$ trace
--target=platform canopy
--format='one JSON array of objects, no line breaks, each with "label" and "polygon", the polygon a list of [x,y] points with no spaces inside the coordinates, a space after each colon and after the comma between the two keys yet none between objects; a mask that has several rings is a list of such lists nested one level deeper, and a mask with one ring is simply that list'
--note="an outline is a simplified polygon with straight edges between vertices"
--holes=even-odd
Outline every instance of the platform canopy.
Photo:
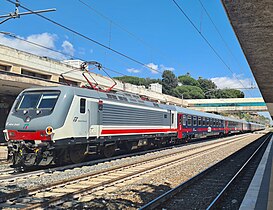
[{"label": "platform canopy", "polygon": [[273,0],[238,0],[234,1],[230,0],[222,0],[225,9],[231,24],[237,37],[259,87],[265,101],[272,118],[273,116]]}]

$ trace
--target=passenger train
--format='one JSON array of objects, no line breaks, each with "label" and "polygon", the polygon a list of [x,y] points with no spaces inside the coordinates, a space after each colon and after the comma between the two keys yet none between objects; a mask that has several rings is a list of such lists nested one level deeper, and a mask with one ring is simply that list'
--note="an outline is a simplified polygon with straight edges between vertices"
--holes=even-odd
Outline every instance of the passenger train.
[{"label": "passenger train", "polygon": [[240,133],[254,131],[264,129],[264,125],[249,122],[245,121],[192,110],[172,105],[160,104],[143,100],[137,95],[121,92],[113,93],[68,86],[33,88],[27,89],[20,93],[14,103],[6,122],[6,127],[4,131],[8,146],[9,155],[13,162],[13,167],[26,167],[38,165],[48,165],[52,163],[80,163],[87,155],[94,154],[101,154],[107,157],[112,156],[117,149],[126,150],[130,151],[135,148],[157,146],[164,144],[177,143],[189,140],[196,137],[219,136],[223,136],[232,133]]}]

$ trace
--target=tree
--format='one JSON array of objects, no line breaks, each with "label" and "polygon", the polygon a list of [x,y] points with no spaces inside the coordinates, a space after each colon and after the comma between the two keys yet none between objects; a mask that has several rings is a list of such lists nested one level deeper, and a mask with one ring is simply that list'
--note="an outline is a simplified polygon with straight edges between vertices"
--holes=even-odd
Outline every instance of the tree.
[{"label": "tree", "polygon": [[126,83],[128,83],[136,85],[144,85],[146,84],[146,80],[143,78],[141,78],[133,76],[123,76],[121,77],[114,77],[114,79],[116,79]]},{"label": "tree", "polygon": [[175,75],[172,71],[168,70],[165,70],[162,75],[162,90],[164,94],[168,94],[170,95],[172,94],[172,90],[177,86],[178,82],[178,81]]},{"label": "tree", "polygon": [[203,90],[199,87],[187,85],[182,85],[184,86],[177,86],[173,91],[173,95],[176,97],[181,98],[183,94],[183,97],[185,99],[201,99],[205,98],[205,96]]},{"label": "tree", "polygon": [[147,88],[148,88],[150,84],[155,83],[160,83],[161,85],[161,80],[159,79],[143,78],[141,78],[133,76],[124,76],[120,77],[115,77],[113,78],[121,81],[125,83],[129,83],[135,85],[143,85]]},{"label": "tree", "polygon": [[216,98],[244,98],[244,93],[242,91],[235,89],[220,89],[216,91],[215,94]]},{"label": "tree", "polygon": [[162,83],[161,79],[155,79],[148,78],[144,79],[146,80],[146,85],[149,86],[150,84],[157,83],[161,84]]},{"label": "tree", "polygon": [[179,76],[178,78],[179,82],[180,82],[184,85],[188,85],[195,86],[199,87],[200,85],[198,81],[190,76],[191,75],[186,74],[186,75]]},{"label": "tree", "polygon": [[197,80],[200,85],[201,89],[205,92],[212,90],[217,89],[217,86],[212,80],[208,79],[204,79],[201,77],[199,77],[198,80]]}]

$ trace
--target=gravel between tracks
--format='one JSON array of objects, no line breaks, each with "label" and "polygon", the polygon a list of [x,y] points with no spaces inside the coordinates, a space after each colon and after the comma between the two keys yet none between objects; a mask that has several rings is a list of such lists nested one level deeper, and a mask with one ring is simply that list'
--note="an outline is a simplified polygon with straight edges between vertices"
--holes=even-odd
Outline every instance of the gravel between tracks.
[{"label": "gravel between tracks", "polygon": [[3,170],[10,169],[10,164],[6,162],[2,161],[1,163],[0,161],[0,170]]},{"label": "gravel between tracks", "polygon": [[[157,152],[148,153],[144,155],[140,155],[114,160],[109,162],[105,162],[97,164],[90,166],[85,166],[78,168],[71,169],[63,171],[56,171],[52,173],[46,173],[41,175],[35,176],[31,176],[31,178],[23,179],[18,178],[11,182],[9,181],[0,183],[0,194],[9,192],[12,190],[27,189],[31,187],[37,187],[37,186],[50,184],[54,182],[60,181],[88,173],[94,172],[98,172],[102,170],[110,168],[114,166],[121,166],[125,164],[137,162],[141,160],[145,160],[151,157],[161,156],[163,154],[167,154],[172,153],[175,151],[182,151],[187,150],[191,148],[199,147],[200,145],[204,145],[211,144],[211,142],[216,140],[211,140],[204,142],[200,142],[197,144],[190,144],[179,147],[164,150]],[[225,139],[219,139],[218,142],[223,141]]]},{"label": "gravel between tracks", "polygon": [[228,145],[221,149],[214,151],[214,152],[204,156],[198,157],[174,166],[167,169],[158,171],[157,173],[150,176],[143,177],[133,183],[124,184],[124,186],[120,186],[116,191],[107,190],[107,188],[104,189],[104,192],[101,196],[100,193],[95,193],[91,196],[94,197],[89,201],[84,200],[84,195],[81,199],[83,204],[86,208],[99,209],[136,209],[155,198],[174,187],[178,185],[204,170],[210,166],[218,162],[233,153],[237,151],[241,148],[252,142],[262,135],[253,135],[245,141],[239,141],[239,142]]}]

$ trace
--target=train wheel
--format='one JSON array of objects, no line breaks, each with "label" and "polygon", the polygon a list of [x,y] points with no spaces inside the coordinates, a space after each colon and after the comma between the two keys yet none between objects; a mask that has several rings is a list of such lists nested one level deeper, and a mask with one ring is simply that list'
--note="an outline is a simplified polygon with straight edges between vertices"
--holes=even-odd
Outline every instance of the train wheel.
[{"label": "train wheel", "polygon": [[104,157],[108,158],[113,156],[115,152],[116,148],[116,145],[105,145],[102,150],[102,152],[101,152]]},{"label": "train wheel", "polygon": [[84,152],[85,154],[86,149],[87,148],[82,145],[77,145],[79,146],[73,146],[73,148],[71,147],[69,151],[69,153],[70,159],[72,163],[78,163],[82,162],[85,157]]}]

